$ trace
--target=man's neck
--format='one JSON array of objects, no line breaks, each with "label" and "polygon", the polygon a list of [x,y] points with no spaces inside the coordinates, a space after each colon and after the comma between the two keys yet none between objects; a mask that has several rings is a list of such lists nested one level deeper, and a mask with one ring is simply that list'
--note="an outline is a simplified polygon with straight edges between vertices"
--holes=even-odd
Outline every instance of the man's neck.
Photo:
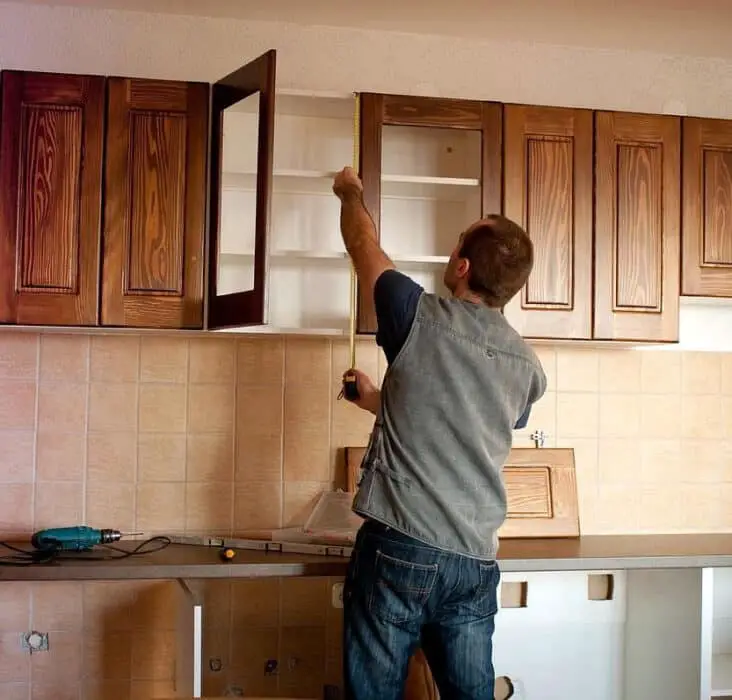
[{"label": "man's neck", "polygon": [[468,289],[462,289],[460,290],[455,290],[452,294],[453,297],[460,300],[476,304],[480,304],[484,305],[484,302],[480,296]]}]

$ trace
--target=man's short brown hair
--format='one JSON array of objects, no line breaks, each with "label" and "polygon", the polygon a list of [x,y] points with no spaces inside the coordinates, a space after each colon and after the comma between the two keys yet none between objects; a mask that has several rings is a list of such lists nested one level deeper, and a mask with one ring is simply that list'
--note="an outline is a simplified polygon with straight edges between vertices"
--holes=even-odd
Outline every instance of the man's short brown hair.
[{"label": "man's short brown hair", "polygon": [[532,269],[534,257],[533,244],[529,236],[518,224],[507,218],[500,215],[492,215],[464,235],[461,245],[459,255],[469,261],[468,285],[471,291],[480,296],[485,303],[492,307],[503,308],[520,290],[525,284]]}]

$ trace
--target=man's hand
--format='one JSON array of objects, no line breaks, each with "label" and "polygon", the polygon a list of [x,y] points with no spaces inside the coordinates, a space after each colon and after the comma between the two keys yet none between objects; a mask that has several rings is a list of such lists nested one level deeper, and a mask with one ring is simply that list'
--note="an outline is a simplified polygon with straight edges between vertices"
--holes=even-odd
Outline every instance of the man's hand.
[{"label": "man's hand", "polygon": [[366,374],[356,369],[344,373],[344,379],[348,373],[355,376],[358,390],[359,398],[351,402],[358,407],[371,413],[376,416],[380,405],[380,391]]},{"label": "man's hand", "polygon": [[363,185],[355,170],[350,167],[346,167],[335,176],[333,187],[333,191],[339,199],[343,202],[350,198],[360,198],[363,191]]}]

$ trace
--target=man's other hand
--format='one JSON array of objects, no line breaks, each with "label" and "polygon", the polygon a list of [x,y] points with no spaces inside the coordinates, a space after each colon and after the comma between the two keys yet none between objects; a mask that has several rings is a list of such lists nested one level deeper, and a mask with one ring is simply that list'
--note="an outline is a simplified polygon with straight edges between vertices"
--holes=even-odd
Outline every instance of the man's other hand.
[{"label": "man's other hand", "polygon": [[355,170],[350,167],[345,167],[335,176],[333,186],[333,191],[338,197],[342,201],[351,196],[361,196],[363,189],[362,183]]},{"label": "man's other hand", "polygon": [[362,409],[368,411],[374,415],[378,412],[380,401],[380,391],[369,377],[364,373],[357,369],[353,369],[344,374],[344,380],[347,374],[355,375],[358,391],[358,398],[350,402]]}]

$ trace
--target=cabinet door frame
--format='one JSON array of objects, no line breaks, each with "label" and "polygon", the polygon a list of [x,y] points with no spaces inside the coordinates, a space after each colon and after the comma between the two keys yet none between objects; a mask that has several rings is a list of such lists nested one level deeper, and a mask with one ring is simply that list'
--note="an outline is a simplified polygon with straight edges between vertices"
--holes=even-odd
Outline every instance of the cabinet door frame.
[{"label": "cabinet door frame", "polygon": [[[276,66],[276,50],[270,50],[218,81],[212,87],[211,136],[209,187],[209,228],[207,329],[215,329],[266,324],[267,280],[267,251],[270,226],[274,151]],[[259,93],[259,101],[256,188],[254,273],[254,289],[218,296],[217,291],[218,255],[220,241],[221,211],[221,191],[223,155],[223,111],[241,100]]]},{"label": "cabinet door frame", "polygon": [[[0,323],[51,326],[97,326],[99,311],[99,262],[101,239],[101,212],[105,101],[105,80],[104,76],[70,75],[24,71],[3,71],[1,76],[0,147]],[[67,288],[47,289],[41,284],[24,289],[22,267],[24,260],[23,243],[27,221],[21,208],[24,194],[21,145],[26,135],[23,120],[24,109],[35,104],[48,108],[56,106],[62,110],[80,110],[80,152],[78,156],[78,190],[73,196],[76,202],[76,221],[68,224],[75,229],[68,260],[61,260],[57,247],[50,254],[59,266],[69,264],[70,282]]]},{"label": "cabinet door frame", "polygon": [[[495,102],[375,93],[360,93],[360,128],[359,151],[360,174],[363,184],[363,200],[374,221],[379,237],[381,214],[382,139],[384,126],[404,126],[482,131],[481,148],[481,216],[502,212],[502,132],[503,104]],[[357,334],[375,334],[377,326],[373,294],[358,284]]]},{"label": "cabinet door frame", "polygon": [[[709,235],[723,235],[724,231],[708,230],[706,219],[710,203],[706,199],[706,157],[708,153],[725,154],[732,160],[732,121],[728,120],[686,117],[683,121],[683,173],[682,272],[681,295],[730,298],[732,294],[732,261],[708,261],[705,249]],[[720,204],[732,207],[732,197],[727,182],[722,196],[728,199]],[[730,171],[723,167],[728,172],[717,174],[730,176]],[[729,228],[731,220],[723,216]],[[728,208],[727,215],[732,217],[732,212]]]},{"label": "cabinet door frame", "polygon": [[[677,342],[679,334],[681,193],[681,118],[672,116],[619,112],[597,111],[595,115],[595,307],[593,336],[596,340],[655,342]],[[626,186],[626,206],[637,206],[636,221],[620,221],[623,198],[620,182],[623,148],[628,159],[630,149],[645,149],[646,153],[636,154],[634,162],[626,161],[625,166],[636,170],[624,174],[637,178],[643,174],[640,169],[647,168],[648,180],[641,185],[655,185],[657,189],[641,201],[640,190],[630,195]],[[619,270],[619,259],[622,254],[620,236],[624,232],[626,244],[643,245],[641,225],[657,225],[657,249],[650,253],[650,263],[656,263],[656,289],[643,263],[640,249],[625,253],[626,262],[633,258],[636,270]],[[638,278],[640,293],[635,301],[630,299],[634,271]],[[654,163],[646,157],[653,153],[657,170],[651,173]],[[630,296],[624,300],[619,297],[624,293]],[[656,299],[650,300],[650,293],[655,294]],[[639,210],[642,205],[646,205],[646,211]]]},{"label": "cabinet door frame", "polygon": [[[504,104],[504,214],[522,226],[534,239],[535,250],[539,239],[544,238],[546,256],[556,253],[557,257],[548,261],[559,262],[560,267],[546,265],[535,256],[533,275],[541,275],[538,284],[542,285],[547,298],[528,299],[531,279],[505,308],[505,315],[523,337],[547,339],[592,339],[593,279],[593,145],[593,111],[584,109]],[[561,199],[559,176],[566,176],[568,211],[562,212],[545,199]],[[544,146],[548,143],[569,148],[566,159],[557,154],[552,159]],[[566,299],[548,299],[549,291],[553,286],[560,297],[562,281],[566,284]],[[535,201],[537,211],[531,211],[532,186],[545,201]],[[537,162],[532,162],[530,147],[532,141],[538,144]],[[565,279],[551,279],[552,275],[560,275],[564,264]],[[544,172],[531,172],[533,165],[536,170],[544,164]],[[549,180],[537,183],[532,176]],[[563,247],[566,251],[566,259],[560,260]]]}]

